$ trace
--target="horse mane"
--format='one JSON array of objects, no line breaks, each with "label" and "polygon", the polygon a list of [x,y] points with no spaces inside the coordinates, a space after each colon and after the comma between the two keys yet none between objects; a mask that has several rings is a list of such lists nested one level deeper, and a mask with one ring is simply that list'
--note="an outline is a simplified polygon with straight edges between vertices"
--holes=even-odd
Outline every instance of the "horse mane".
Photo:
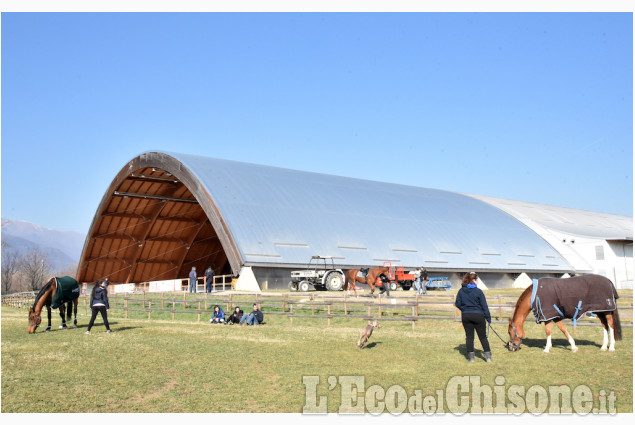
[{"label": "horse mane", "polygon": [[40,290],[36,296],[35,299],[32,309],[35,310],[36,307],[38,302],[43,295],[47,292],[55,281],[55,279],[51,278]]},{"label": "horse mane", "polygon": [[529,285],[523,292],[518,299],[516,304],[514,308],[514,311],[512,315],[512,318],[516,317],[517,309],[518,311],[519,307],[526,297],[530,296],[531,291],[533,286]]}]

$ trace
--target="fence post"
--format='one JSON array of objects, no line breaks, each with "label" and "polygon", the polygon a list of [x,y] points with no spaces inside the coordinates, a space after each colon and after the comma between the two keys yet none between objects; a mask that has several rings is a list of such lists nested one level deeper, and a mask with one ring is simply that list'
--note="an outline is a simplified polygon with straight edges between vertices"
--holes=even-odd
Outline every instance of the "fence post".
[{"label": "fence post", "polygon": [[87,314],[87,299],[88,295],[86,293],[84,296],[84,300],[85,314]]},{"label": "fence post", "polygon": [[293,326],[293,304],[291,304],[290,307],[290,316],[289,314],[290,322],[291,326]]},{"label": "fence post", "polygon": [[286,294],[283,294],[283,313],[287,312],[286,311]]},{"label": "fence post", "polygon": [[230,294],[229,297],[229,301],[227,305],[227,310],[228,312],[232,310],[233,306],[232,299],[232,294]]},{"label": "fence post", "polygon": [[344,296],[344,314],[347,315],[347,293],[345,293]]},{"label": "fence post", "polygon": [[162,296],[161,307],[163,309],[165,308],[164,303],[165,294],[166,293],[162,292]]},{"label": "fence post", "polygon": [[201,302],[199,299],[198,304],[198,322],[200,322],[201,316]]},{"label": "fence post", "polygon": [[382,312],[381,297],[382,297],[380,293],[379,295],[379,316],[380,320],[382,316]]},{"label": "fence post", "polygon": [[[413,318],[412,323],[412,329],[414,333],[415,330],[415,321]],[[413,316],[416,316],[415,311],[416,307],[412,307],[412,310]]]},{"label": "fence post", "polygon": [[416,297],[416,301],[415,314],[413,315],[418,316],[419,306],[419,294],[417,293]]},{"label": "fence post", "polygon": [[498,295],[499,312],[498,319],[500,322],[502,319],[502,302],[501,295]]},{"label": "fence post", "polygon": [[371,305],[369,303],[368,308],[368,316],[372,317],[371,309]]},{"label": "fence post", "polygon": [[117,294],[115,291],[114,296],[114,306],[117,307]]},{"label": "fence post", "polygon": [[183,308],[185,311],[186,307],[186,291],[184,291],[183,296]]},{"label": "fence post", "polygon": [[175,300],[173,297],[172,302],[172,321],[176,320],[175,319]]},{"label": "fence post", "polygon": [[148,320],[150,320],[151,316],[151,310],[152,312],[151,306],[152,302],[150,301],[149,300],[148,309]]},{"label": "fence post", "polygon": [[142,309],[145,308],[145,289],[142,295]]}]

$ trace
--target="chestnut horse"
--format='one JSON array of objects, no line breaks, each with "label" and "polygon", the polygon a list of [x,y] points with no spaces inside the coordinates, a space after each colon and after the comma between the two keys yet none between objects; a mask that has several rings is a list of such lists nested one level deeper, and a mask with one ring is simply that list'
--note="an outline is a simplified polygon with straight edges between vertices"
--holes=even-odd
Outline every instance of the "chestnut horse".
[{"label": "chestnut horse", "polygon": [[[53,298],[57,288],[57,278],[51,278],[40,290],[35,299],[33,307],[29,308],[29,315],[28,334],[34,334],[41,321],[41,312],[43,307],[46,306],[48,314],[48,325],[45,332],[51,331],[51,306]],[[61,329],[67,329],[66,323],[69,323],[72,317],[71,303],[73,304],[74,310],[74,328],[77,328],[77,320],[78,298],[75,299],[59,306],[59,312],[62,319]],[[67,310],[67,316],[65,320],[65,313]]]},{"label": "chestnut horse", "polygon": [[[531,310],[532,286],[531,284],[520,296],[515,306],[512,318],[509,319],[508,331],[510,339],[506,347],[511,351],[516,351],[520,349],[520,345],[525,337],[525,333],[523,325]],[[621,326],[617,307],[612,311],[595,311],[604,329],[603,345],[601,347],[601,351],[606,351],[608,346],[609,351],[615,351],[615,340],[621,340]],[[565,328],[561,318],[556,318],[544,322],[547,340],[543,353],[549,353],[551,346],[552,322],[555,322],[570,343],[572,352],[577,352],[578,348],[575,344],[574,340]]]},{"label": "chestnut horse", "polygon": [[345,276],[345,283],[343,289],[349,291],[349,282],[353,290],[357,297],[356,282],[369,285],[371,291],[371,295],[374,297],[375,284],[378,278],[381,274],[390,275],[390,267],[376,267],[369,270],[368,274],[364,280],[362,277],[357,276],[359,269],[355,269],[346,271]]}]

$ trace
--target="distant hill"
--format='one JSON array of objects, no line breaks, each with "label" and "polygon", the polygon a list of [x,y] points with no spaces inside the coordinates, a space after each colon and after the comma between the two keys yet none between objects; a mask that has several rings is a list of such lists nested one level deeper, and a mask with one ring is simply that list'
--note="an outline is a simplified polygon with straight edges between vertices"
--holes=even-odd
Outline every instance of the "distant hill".
[{"label": "distant hill", "polygon": [[44,253],[48,256],[49,261],[55,270],[62,270],[71,265],[76,265],[79,261],[85,240],[86,235],[75,232],[67,231],[59,231],[42,227],[38,225],[24,221],[15,221],[2,219],[1,224],[2,240],[8,244],[9,249],[14,249],[23,254],[35,248],[39,248]]}]

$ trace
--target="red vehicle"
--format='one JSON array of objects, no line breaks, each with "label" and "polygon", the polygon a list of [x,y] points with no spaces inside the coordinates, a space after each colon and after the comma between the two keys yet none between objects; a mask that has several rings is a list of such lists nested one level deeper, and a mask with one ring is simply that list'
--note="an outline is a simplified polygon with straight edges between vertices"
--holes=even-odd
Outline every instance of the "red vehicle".
[{"label": "red vehicle", "polygon": [[391,281],[390,290],[396,290],[398,286],[402,287],[404,291],[410,290],[414,284],[415,278],[415,271],[408,271],[404,269],[404,266],[394,266],[389,262],[384,262],[384,267],[389,267],[390,271],[390,275],[389,277]]}]

